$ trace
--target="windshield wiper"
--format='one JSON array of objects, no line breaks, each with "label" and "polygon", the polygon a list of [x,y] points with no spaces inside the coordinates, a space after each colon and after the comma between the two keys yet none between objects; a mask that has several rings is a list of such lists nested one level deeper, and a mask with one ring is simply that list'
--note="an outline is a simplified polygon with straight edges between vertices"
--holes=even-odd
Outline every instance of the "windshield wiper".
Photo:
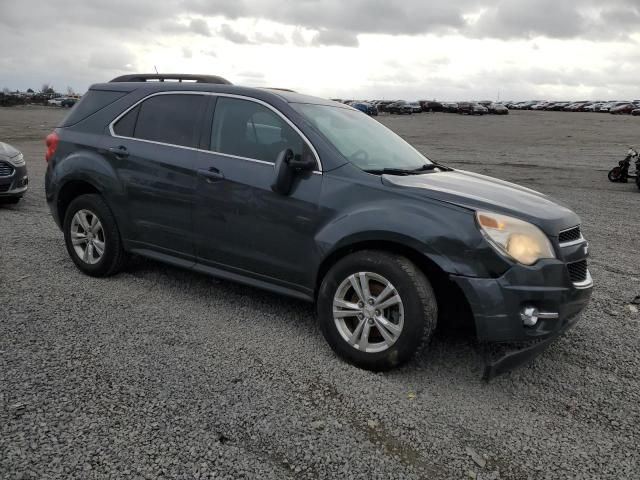
[{"label": "windshield wiper", "polygon": [[412,175],[419,174],[426,171],[430,171],[439,168],[445,169],[447,168],[434,163],[430,164],[425,164],[417,168],[410,169],[394,168],[370,169],[364,170],[365,172],[375,174],[405,175]]}]

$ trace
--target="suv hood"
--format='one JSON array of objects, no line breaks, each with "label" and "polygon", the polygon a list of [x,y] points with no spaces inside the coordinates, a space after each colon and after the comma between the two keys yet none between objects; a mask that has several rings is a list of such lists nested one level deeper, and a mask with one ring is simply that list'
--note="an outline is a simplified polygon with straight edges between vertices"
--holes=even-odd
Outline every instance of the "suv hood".
[{"label": "suv hood", "polygon": [[425,196],[473,210],[484,210],[507,214],[530,222],[538,226],[549,235],[556,236],[560,231],[580,224],[580,219],[572,210],[549,197],[539,192],[508,182],[466,171],[458,170],[452,171],[404,176],[382,175],[382,184],[407,189]]},{"label": "suv hood", "polygon": [[10,145],[6,143],[0,142],[0,160],[7,160],[12,158],[20,154],[20,152],[16,149]]}]

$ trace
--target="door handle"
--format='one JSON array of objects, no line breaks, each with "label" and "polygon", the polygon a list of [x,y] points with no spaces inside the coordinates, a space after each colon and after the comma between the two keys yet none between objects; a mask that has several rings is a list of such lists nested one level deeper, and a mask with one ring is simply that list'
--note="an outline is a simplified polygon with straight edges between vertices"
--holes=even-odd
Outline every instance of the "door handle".
[{"label": "door handle", "polygon": [[215,167],[210,167],[207,169],[198,169],[197,174],[204,177],[207,182],[210,183],[224,179],[224,176],[220,170]]},{"label": "door handle", "polygon": [[116,158],[122,159],[128,157],[129,155],[128,149],[125,146],[121,145],[117,147],[112,147],[108,148],[108,151],[116,156]]}]

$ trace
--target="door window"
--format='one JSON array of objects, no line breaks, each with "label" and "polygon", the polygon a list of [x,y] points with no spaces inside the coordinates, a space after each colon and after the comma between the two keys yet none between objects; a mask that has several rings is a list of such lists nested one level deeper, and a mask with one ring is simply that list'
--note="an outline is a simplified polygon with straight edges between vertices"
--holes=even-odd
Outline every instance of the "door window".
[{"label": "door window", "polygon": [[285,149],[291,149],[297,157],[311,154],[305,143],[298,133],[284,120],[270,109],[253,101],[223,97],[219,97],[216,104],[211,139],[210,149],[215,152],[251,159],[255,159],[274,163],[279,153]]},{"label": "door window", "polygon": [[114,126],[114,134],[169,144],[196,148],[198,144],[202,116],[206,103],[206,96],[193,94],[169,94],[155,96],[146,100],[122,117]]}]

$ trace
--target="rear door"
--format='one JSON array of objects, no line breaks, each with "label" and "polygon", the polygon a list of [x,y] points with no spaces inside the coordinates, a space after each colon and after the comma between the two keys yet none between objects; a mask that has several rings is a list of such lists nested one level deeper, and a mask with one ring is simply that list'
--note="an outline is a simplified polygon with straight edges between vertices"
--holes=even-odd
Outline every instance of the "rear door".
[{"label": "rear door", "polygon": [[207,140],[209,152],[200,152],[197,161],[199,175],[194,220],[198,261],[205,265],[230,269],[291,288],[304,289],[304,283],[308,283],[308,269],[307,260],[314,247],[313,234],[318,224],[317,205],[323,176],[319,171],[306,173],[297,177],[289,196],[273,193],[271,186],[274,181],[274,163],[279,153],[289,147],[299,156],[315,154],[296,128],[274,109],[267,104],[247,98],[219,96],[216,101],[214,117]]},{"label": "rear door", "polygon": [[149,97],[119,118],[112,126],[113,136],[108,138],[106,148],[112,156],[112,161],[124,186],[129,222],[130,240],[133,248],[150,249],[163,253],[193,260],[195,253],[193,234],[192,213],[197,182],[194,169],[202,123],[209,96],[190,92],[161,93]]}]

